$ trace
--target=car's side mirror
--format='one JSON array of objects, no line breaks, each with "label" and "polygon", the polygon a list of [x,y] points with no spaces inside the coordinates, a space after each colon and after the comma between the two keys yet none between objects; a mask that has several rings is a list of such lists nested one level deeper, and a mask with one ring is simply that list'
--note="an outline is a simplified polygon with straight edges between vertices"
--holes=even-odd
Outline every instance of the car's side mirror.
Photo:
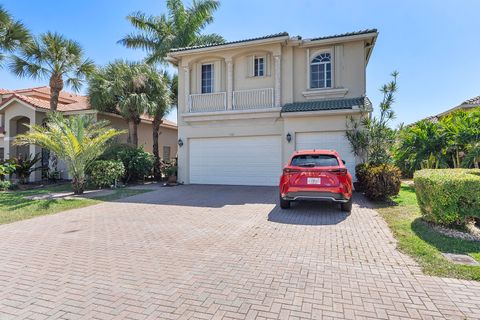
[{"label": "car's side mirror", "polygon": [[343,164],[345,165],[346,164],[345,160],[342,160]]}]

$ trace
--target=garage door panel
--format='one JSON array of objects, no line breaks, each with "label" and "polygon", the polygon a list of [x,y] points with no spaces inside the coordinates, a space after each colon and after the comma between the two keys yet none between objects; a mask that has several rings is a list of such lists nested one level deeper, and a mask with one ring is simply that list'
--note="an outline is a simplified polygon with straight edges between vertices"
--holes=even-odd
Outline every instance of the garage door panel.
[{"label": "garage door panel", "polygon": [[257,136],[255,137],[236,137],[216,138],[194,139],[190,139],[190,183],[209,184],[254,185],[277,185],[281,171],[281,140],[279,136]]},{"label": "garage door panel", "polygon": [[346,166],[354,179],[355,179],[355,167],[356,163],[355,158],[351,150],[350,144],[345,136],[345,132],[340,131],[336,132],[333,131],[329,132],[318,132],[296,133],[296,150],[321,149],[328,149],[335,150],[339,153],[341,158],[346,162]]}]

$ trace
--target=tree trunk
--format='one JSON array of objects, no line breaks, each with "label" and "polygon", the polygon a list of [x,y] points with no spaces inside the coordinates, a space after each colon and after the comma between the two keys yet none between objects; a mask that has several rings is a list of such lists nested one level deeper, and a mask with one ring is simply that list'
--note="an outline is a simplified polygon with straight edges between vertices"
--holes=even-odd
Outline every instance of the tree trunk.
[{"label": "tree trunk", "polygon": [[138,125],[137,121],[132,121],[133,124],[132,129],[133,129],[132,136],[132,144],[136,147],[138,147]]},{"label": "tree trunk", "polygon": [[154,118],[152,128],[153,128],[152,137],[153,143],[154,167],[154,178],[157,180],[161,180],[161,167],[160,169],[161,164],[160,160],[158,140],[159,140],[159,135],[160,125],[162,124],[163,120],[163,115],[159,115],[157,114]]},{"label": "tree trunk", "polygon": [[128,134],[127,143],[129,144],[133,144],[133,139],[134,125],[134,121],[130,120],[127,120],[128,130]]},{"label": "tree trunk", "polygon": [[78,195],[83,194],[85,187],[85,178],[84,176],[80,176],[78,177],[74,177],[72,180],[72,187],[75,195]]},{"label": "tree trunk", "polygon": [[57,111],[57,108],[59,99],[59,95],[64,85],[61,75],[55,75],[55,74],[51,76],[49,86],[50,84],[50,95],[51,93],[50,102],[50,107],[51,111]]}]

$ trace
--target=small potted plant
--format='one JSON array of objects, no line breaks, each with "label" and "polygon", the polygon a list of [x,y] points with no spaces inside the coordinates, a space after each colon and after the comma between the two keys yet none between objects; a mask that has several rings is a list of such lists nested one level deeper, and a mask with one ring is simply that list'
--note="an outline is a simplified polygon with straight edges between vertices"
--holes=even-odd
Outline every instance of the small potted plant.
[{"label": "small potted plant", "polygon": [[176,185],[177,181],[177,167],[176,165],[172,165],[168,167],[167,167],[165,171],[167,178],[167,184],[170,185]]}]

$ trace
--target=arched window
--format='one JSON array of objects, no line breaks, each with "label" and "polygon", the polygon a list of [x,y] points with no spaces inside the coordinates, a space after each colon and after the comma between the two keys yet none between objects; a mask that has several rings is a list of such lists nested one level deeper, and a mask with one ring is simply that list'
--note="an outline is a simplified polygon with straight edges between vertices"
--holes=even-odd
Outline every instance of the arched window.
[{"label": "arched window", "polygon": [[330,88],[332,80],[331,73],[331,54],[327,52],[323,53],[320,53],[311,60],[310,65],[310,88]]}]

